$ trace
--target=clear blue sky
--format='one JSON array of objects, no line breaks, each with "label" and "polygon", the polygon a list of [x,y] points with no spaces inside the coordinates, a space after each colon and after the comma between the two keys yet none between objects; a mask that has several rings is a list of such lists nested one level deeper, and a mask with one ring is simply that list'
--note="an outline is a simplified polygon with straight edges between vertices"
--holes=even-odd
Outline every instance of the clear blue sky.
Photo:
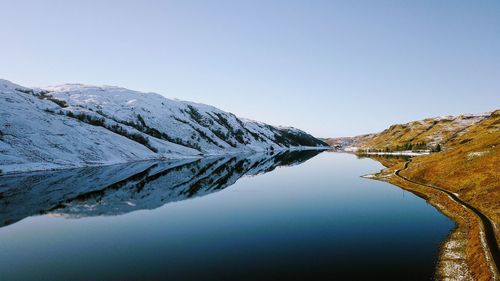
[{"label": "clear blue sky", "polygon": [[321,137],[351,135],[379,131],[391,124],[438,115],[482,112],[500,108],[500,1],[423,0],[419,1],[256,1],[96,1],[5,0],[0,2],[0,77],[27,86],[42,86],[72,82],[115,85],[142,91],[155,91],[168,97],[207,103],[242,116],[278,125],[292,125]]}]

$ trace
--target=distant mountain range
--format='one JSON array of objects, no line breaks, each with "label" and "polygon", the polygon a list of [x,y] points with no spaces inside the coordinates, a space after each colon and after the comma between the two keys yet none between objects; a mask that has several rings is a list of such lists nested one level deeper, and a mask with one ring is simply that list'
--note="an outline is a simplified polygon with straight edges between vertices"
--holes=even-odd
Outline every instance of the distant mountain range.
[{"label": "distant mountain range", "polygon": [[154,93],[144,93],[111,86],[90,86],[78,84],[72,84],[43,88],[29,88],[14,84],[6,80],[0,80],[0,173],[6,173],[123,163],[132,161],[152,159],[168,159],[232,154],[246,152],[256,152],[306,148],[328,146],[324,142],[298,129],[290,127],[278,127],[242,118],[208,105],[169,99]]}]

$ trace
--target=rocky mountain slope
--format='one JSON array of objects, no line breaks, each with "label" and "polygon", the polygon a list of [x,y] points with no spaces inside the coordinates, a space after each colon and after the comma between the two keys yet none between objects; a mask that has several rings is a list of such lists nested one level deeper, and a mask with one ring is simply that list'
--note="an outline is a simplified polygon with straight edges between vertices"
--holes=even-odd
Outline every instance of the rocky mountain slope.
[{"label": "rocky mountain slope", "polygon": [[40,89],[25,88],[5,80],[0,80],[0,172],[4,173],[120,163],[148,159],[198,157],[204,155],[219,155],[255,151],[268,151],[310,147],[326,146],[325,143],[302,131],[291,127],[277,127],[254,121],[239,118],[232,114],[207,105],[168,99],[155,93],[143,93],[112,86],[89,86],[78,84],[71,84]]}]

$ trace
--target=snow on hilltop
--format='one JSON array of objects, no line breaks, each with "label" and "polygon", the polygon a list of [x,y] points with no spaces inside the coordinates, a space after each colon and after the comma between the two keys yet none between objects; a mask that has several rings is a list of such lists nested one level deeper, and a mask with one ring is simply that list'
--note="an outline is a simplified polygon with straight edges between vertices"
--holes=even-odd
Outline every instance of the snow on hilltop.
[{"label": "snow on hilltop", "polygon": [[120,163],[149,159],[199,157],[203,155],[218,155],[245,152],[273,150],[282,150],[292,148],[326,146],[323,142],[300,130],[293,128],[271,126],[260,122],[239,118],[232,114],[208,105],[168,99],[156,93],[144,93],[113,86],[90,86],[79,84],[69,84],[44,88],[28,88],[0,79],[0,173],[6,173],[63,168]]}]

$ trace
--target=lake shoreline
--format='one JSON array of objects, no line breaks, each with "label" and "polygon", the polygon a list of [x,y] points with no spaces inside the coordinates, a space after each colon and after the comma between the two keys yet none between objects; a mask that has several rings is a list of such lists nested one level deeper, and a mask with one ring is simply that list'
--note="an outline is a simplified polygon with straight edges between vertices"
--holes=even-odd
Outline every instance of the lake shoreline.
[{"label": "lake shoreline", "polygon": [[366,178],[384,181],[390,183],[408,191],[424,199],[442,213],[454,221],[456,226],[443,242],[439,250],[438,259],[436,267],[435,278],[439,280],[497,280],[498,274],[495,264],[486,244],[485,232],[483,224],[480,219],[474,212],[453,199],[443,191],[427,187],[421,184],[409,181],[397,174],[401,171],[407,168],[407,161],[385,169],[376,174],[364,176]]}]

